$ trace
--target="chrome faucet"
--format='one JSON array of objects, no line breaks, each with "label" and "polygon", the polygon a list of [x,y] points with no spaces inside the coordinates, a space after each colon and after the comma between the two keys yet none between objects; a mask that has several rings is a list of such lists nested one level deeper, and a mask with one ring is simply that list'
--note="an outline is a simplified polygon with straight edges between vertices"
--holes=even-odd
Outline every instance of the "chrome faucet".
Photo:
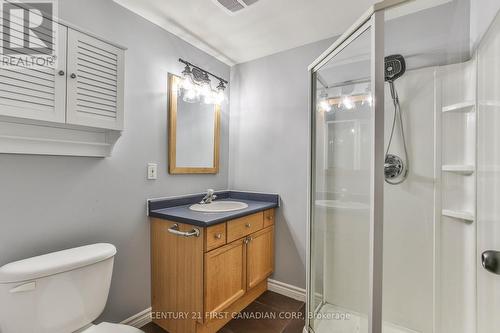
[{"label": "chrome faucet", "polygon": [[217,198],[217,195],[214,194],[214,190],[212,189],[208,189],[206,194],[201,201],[200,204],[208,204],[213,203],[211,202]]}]

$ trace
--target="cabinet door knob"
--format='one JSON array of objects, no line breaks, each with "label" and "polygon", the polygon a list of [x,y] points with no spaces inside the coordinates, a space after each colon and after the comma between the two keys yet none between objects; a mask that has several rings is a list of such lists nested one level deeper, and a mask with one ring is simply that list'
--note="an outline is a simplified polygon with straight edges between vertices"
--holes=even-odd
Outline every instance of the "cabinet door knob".
[{"label": "cabinet door knob", "polygon": [[221,239],[222,238],[222,234],[220,233],[216,234],[215,235],[216,240],[217,239]]},{"label": "cabinet door knob", "polygon": [[69,76],[73,79],[74,79],[78,76],[74,73],[73,73]]},{"label": "cabinet door knob", "polygon": [[245,226],[248,228],[252,227],[251,226],[250,222],[249,224],[248,222]]},{"label": "cabinet door knob", "polygon": [[61,70],[58,72],[58,75],[63,76],[65,75],[65,71]]}]

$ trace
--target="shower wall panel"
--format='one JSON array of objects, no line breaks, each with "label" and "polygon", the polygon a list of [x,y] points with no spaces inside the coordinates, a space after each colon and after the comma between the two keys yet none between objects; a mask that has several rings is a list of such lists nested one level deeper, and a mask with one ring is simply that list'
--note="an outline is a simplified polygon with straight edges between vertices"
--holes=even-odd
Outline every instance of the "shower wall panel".
[{"label": "shower wall panel", "polygon": [[478,207],[477,212],[477,239],[478,245],[477,249],[478,305],[478,333],[500,332],[500,276],[487,271],[481,267],[480,257],[482,252],[489,250],[500,251],[500,102],[500,13],[481,42],[478,51],[478,166],[477,183],[478,187],[477,196]]},{"label": "shower wall panel", "polygon": [[[408,71],[395,82],[401,104],[406,138],[409,151],[409,176],[406,182],[397,186],[385,185],[384,225],[384,282],[383,317],[385,321],[419,332],[432,333],[433,303],[434,214],[434,155],[435,141],[434,134],[435,102],[434,98],[435,86],[435,66],[421,69]],[[386,87],[385,104],[385,141],[387,146],[392,125],[394,109],[388,87]],[[399,156],[404,156],[401,135],[397,126],[390,152]]]}]

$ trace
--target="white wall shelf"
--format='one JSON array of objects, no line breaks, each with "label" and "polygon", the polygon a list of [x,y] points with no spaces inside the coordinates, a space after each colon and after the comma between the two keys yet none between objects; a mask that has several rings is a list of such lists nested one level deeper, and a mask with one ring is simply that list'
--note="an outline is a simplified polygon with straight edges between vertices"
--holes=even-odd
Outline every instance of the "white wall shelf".
[{"label": "white wall shelf", "polygon": [[29,120],[9,119],[10,118],[0,116],[0,153],[72,156],[101,157],[110,157],[115,144],[120,136],[121,132],[112,130],[96,129],[80,126],[74,126]]},{"label": "white wall shelf", "polygon": [[447,172],[451,172],[466,175],[471,175],[474,173],[475,169],[473,165],[443,165],[442,167],[442,171]]},{"label": "white wall shelf", "polygon": [[442,107],[442,112],[474,112],[475,106],[475,102],[473,101],[465,101],[467,102],[463,102],[445,106]]},{"label": "white wall shelf", "polygon": [[443,209],[442,211],[442,215],[445,216],[462,220],[472,222],[474,221],[474,214],[471,213],[466,211],[460,211]]}]

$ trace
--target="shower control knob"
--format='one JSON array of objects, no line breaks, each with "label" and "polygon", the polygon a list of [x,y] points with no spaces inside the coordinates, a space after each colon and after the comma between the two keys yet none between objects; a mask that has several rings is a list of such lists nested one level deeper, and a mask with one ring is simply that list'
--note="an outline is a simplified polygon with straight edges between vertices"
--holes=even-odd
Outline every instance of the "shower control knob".
[{"label": "shower control knob", "polygon": [[402,175],[404,171],[405,168],[403,160],[398,156],[390,154],[389,153],[386,157],[384,167],[384,171],[386,179],[390,179],[388,180],[394,179]]},{"label": "shower control knob", "polygon": [[500,275],[500,252],[498,251],[494,251],[490,250],[482,253],[481,258],[483,268],[484,268],[488,271],[494,274]]}]

